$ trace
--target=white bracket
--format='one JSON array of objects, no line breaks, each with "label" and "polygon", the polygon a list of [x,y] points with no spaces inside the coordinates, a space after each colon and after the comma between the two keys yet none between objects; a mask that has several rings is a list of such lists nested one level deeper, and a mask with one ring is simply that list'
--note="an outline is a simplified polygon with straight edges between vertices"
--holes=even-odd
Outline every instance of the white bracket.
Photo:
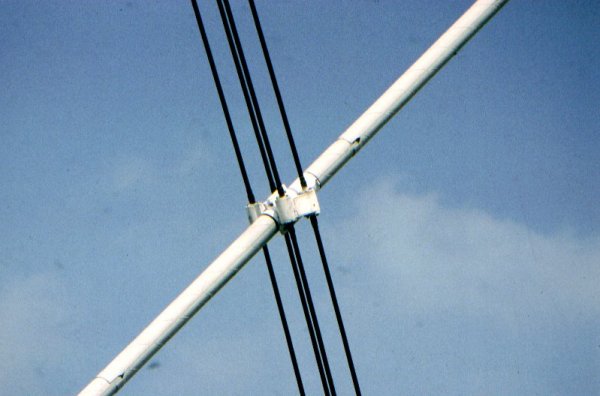
[{"label": "white bracket", "polygon": [[271,217],[277,222],[281,230],[286,224],[294,223],[302,217],[307,217],[311,215],[317,215],[321,212],[317,197],[316,190],[314,187],[298,191],[292,188],[288,188],[283,184],[285,194],[282,198],[275,192],[264,202],[255,203],[247,205],[247,212],[250,223],[252,223],[260,216],[265,214]]}]

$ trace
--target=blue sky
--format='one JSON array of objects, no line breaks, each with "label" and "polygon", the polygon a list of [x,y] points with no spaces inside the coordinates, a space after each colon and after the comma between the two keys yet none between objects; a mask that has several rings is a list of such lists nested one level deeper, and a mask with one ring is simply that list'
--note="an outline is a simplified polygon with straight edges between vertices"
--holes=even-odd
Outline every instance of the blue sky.
[{"label": "blue sky", "polygon": [[[507,5],[320,194],[321,223],[361,385],[365,394],[600,394],[600,292],[600,174],[599,170],[600,36],[600,6],[593,2],[513,2]],[[246,226],[245,196],[191,8],[186,2],[4,2],[0,16],[0,70],[4,80],[0,101],[0,394],[73,394],[83,387]],[[469,6],[471,2],[257,2],[302,161],[307,166],[423,52]],[[257,257],[217,296],[125,388],[122,394],[291,394],[296,388],[263,262]],[[266,197],[268,192],[214,3],[200,2],[257,196]],[[294,172],[245,1],[233,5],[284,181],[292,181]],[[283,244],[277,238],[271,244],[307,390],[319,394],[320,386]],[[340,395],[352,389],[308,226],[298,226]]]}]

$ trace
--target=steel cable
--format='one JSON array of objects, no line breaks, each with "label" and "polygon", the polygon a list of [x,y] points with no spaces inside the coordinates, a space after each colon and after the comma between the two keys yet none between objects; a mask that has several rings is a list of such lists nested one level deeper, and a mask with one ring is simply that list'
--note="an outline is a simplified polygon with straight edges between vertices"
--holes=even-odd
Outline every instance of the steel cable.
[{"label": "steel cable", "polygon": [[306,188],[307,184],[303,174],[302,168],[291,130],[283,101],[279,88],[264,36],[256,8],[253,0],[249,0],[249,3],[261,46],[263,52],[278,105],[281,114],[284,127],[291,149],[295,165],[300,181],[302,187]]},{"label": "steel cable", "polygon": [[290,244],[295,256],[294,264],[297,268],[297,273],[295,269],[294,274],[299,284],[298,289],[302,288],[304,291],[308,313],[313,326],[315,330],[317,345],[321,352],[321,357],[326,379],[326,382],[322,380],[325,394],[336,395],[335,387],[323,341],[316,313],[304,267],[294,227],[295,226],[291,225],[287,227],[286,242],[290,252]]},{"label": "steel cable", "polygon": [[361,395],[360,388],[349,345],[339,306],[336,295],[325,252],[319,229],[317,217],[313,215],[310,218],[322,263],[329,291],[331,296],[332,302],[342,341],[347,361],[354,387],[356,395]]},{"label": "steel cable", "polygon": [[[237,162],[241,172],[249,203],[255,203],[255,198],[247,174],[243,159],[223,91],[207,36],[201,16],[199,8],[196,0],[191,0],[192,5],[205,50],[222,107],[236,156]],[[303,384],[301,378],[298,364],[281,298],[268,248],[264,245],[263,252],[278,311],[281,321],[287,345],[298,387],[300,395],[305,395]]]},{"label": "steel cable", "polygon": [[[251,118],[254,118],[253,127],[257,126],[259,131],[255,128],[255,133],[259,146],[263,145],[266,152],[269,164],[267,174],[271,173],[279,196],[284,196],[285,194],[279,174],[262,115],[243,50],[239,37],[229,2],[226,0],[217,0],[217,2],[229,44],[240,81],[248,109]],[[266,161],[263,161],[267,170]]]},{"label": "steel cable", "polygon": [[[256,119],[252,124],[258,126],[260,133],[255,133],[259,147],[263,145],[268,157],[269,161],[263,161],[265,171],[269,174],[268,162],[270,166],[270,170],[277,184],[278,195],[283,196],[283,187],[279,178],[276,164],[272,151],[252,81],[229,2],[225,0],[218,0],[217,2],[240,82],[243,91],[247,91],[244,95],[250,117]],[[286,242],[297,284],[298,290],[302,305],[321,379],[326,394],[335,394],[332,378],[323,342],[310,292],[303,267],[301,258],[294,235],[290,241],[286,236]],[[292,249],[295,244],[296,249]]]},{"label": "steel cable", "polygon": [[249,202],[255,202],[255,198],[252,191],[237,138],[234,129],[222,87],[207,36],[198,6],[196,0],[191,0],[192,5],[201,37],[209,63],[211,71],[216,87],[230,136],[234,149],[236,158],[238,163]]},{"label": "steel cable", "polygon": [[[301,185],[304,189],[307,187],[299,157],[287,115],[274,70],[262,29],[257,11],[253,0],[248,0],[255,25],[271,81],[277,101],[287,137]],[[361,395],[360,388],[349,345],[342,317],[325,253],[316,215],[311,215],[310,220],[312,225],[320,256],[337,322],[354,388],[357,395]]]}]

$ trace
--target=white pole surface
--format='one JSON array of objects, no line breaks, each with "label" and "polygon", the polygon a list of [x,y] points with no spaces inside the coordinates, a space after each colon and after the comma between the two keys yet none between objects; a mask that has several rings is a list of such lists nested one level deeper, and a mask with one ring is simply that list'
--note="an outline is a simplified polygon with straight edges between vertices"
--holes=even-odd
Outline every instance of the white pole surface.
[{"label": "white pole surface", "polygon": [[[82,390],[79,395],[113,395],[208,301],[274,236],[278,228],[274,220],[263,214],[253,223],[214,261],[153,321]],[[316,189],[324,186],[331,178],[357,152],[442,68],[460,49],[508,0],[479,0],[464,13],[404,74],[320,156],[306,169],[306,177],[316,181]],[[297,180],[289,187],[299,190],[299,181]]]},{"label": "white pole surface", "polygon": [[106,367],[81,391],[79,395],[110,395],[115,393],[208,301],[274,236],[278,229],[277,225],[271,217],[264,215],[258,218],[213,262],[169,305]]},{"label": "white pole surface", "polygon": [[[366,145],[369,140],[436,74],[462,47],[472,37],[506,4],[509,0],[478,0],[403,74],[392,86],[372,105],[331,145],[306,169],[307,178],[316,177],[318,187],[324,186],[336,172],[340,170],[350,158]],[[299,181],[295,181],[294,186],[299,185]]]}]

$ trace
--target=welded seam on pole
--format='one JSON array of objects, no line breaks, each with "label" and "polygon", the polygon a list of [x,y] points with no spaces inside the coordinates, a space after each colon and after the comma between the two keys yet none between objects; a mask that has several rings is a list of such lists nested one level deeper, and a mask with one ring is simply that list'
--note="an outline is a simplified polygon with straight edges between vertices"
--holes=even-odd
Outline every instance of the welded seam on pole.
[{"label": "welded seam on pole", "polygon": [[[270,216],[262,215],[253,223],[214,261],[154,320],[81,391],[79,395],[109,395],[115,393],[215,294],[274,236],[279,227]],[[381,127],[415,95],[418,91],[485,23],[489,21],[508,0],[479,0],[456,21],[407,71],[345,132],[314,161],[305,172],[318,179],[320,188],[324,186],[343,165],[370,140]]]}]

